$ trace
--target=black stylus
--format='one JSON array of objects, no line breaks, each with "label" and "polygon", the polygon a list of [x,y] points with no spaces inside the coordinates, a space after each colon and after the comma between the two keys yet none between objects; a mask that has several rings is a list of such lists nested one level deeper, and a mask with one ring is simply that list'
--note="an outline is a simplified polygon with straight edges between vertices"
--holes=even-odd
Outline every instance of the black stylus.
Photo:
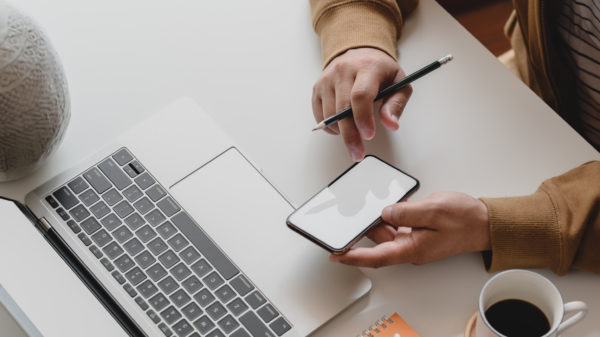
[{"label": "black stylus", "polygon": [[[433,62],[430,64],[405,77],[401,80],[391,85],[380,91],[373,101],[376,101],[381,98],[388,96],[393,93],[419,78],[438,68],[442,65],[447,63],[453,59],[453,56],[449,54],[442,58]],[[352,115],[352,108],[351,106],[325,119],[316,125],[313,131],[323,129],[341,120],[342,119]]]}]

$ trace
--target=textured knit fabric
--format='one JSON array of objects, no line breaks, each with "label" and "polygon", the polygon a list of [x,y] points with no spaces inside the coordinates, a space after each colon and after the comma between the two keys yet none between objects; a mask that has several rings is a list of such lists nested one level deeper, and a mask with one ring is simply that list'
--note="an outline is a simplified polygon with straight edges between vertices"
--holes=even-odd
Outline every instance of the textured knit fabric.
[{"label": "textured knit fabric", "polygon": [[[486,265],[490,271],[512,268],[548,268],[561,275],[571,268],[584,269],[600,273],[600,162],[590,162],[557,177],[545,181],[535,193],[528,196],[500,198],[482,198],[488,209],[492,250],[484,254]],[[514,0],[515,10],[505,28],[514,50],[513,67],[522,80],[577,130],[582,129],[575,103],[574,86],[564,83],[574,83],[574,75],[563,50],[564,46],[556,28],[561,1],[527,0]],[[328,64],[331,60],[348,49],[360,46],[371,46],[385,51],[392,56],[396,56],[396,40],[403,24],[403,18],[413,9],[416,2],[403,0],[391,1],[359,0],[351,1],[329,0],[311,0],[313,25],[321,38],[324,63]],[[355,25],[349,18],[365,17],[361,25]],[[335,11],[343,11],[343,15],[333,15]],[[377,38],[369,40],[376,31]],[[389,45],[389,40],[394,40],[394,45]],[[378,12],[388,10],[387,14]]]}]

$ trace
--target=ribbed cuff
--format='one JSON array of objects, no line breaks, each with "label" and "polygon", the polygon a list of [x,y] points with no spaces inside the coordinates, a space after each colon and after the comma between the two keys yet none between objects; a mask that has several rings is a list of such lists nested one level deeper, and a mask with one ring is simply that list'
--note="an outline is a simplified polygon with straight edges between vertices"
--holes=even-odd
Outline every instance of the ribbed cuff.
[{"label": "ribbed cuff", "polygon": [[483,253],[484,262],[490,272],[512,268],[548,268],[559,274],[565,273],[559,267],[561,253],[560,236],[556,211],[552,201],[548,194],[541,189],[529,196],[502,198],[481,198],[488,208],[488,214],[492,249],[491,254]]},{"label": "ribbed cuff", "polygon": [[397,27],[401,26],[401,22],[394,22],[391,16],[385,13],[380,6],[370,3],[353,2],[328,9],[319,19],[316,24],[315,29],[321,40],[322,54],[325,68],[332,59],[350,49],[364,47],[378,48],[397,60]]}]

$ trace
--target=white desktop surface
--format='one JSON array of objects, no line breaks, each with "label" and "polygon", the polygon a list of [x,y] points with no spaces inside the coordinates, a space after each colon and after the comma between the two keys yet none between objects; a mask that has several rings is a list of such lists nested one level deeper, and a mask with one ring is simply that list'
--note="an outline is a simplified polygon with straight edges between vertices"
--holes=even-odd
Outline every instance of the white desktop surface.
[{"label": "white desktop surface", "polygon": [[[122,132],[183,94],[193,98],[231,134],[262,172],[297,206],[352,164],[340,138],[310,131],[314,124],[310,102],[312,87],[321,70],[319,40],[311,29],[308,0],[212,1],[184,0],[160,1],[128,1],[22,0],[11,2],[34,18],[46,30],[63,61],[69,83],[72,105],[72,120],[61,148],[32,176],[17,182],[0,184],[0,194],[22,200],[27,191]],[[542,181],[592,159],[600,159],[600,155],[507,70],[433,0],[423,0],[414,14],[407,20],[400,45],[400,62],[407,74],[451,52],[455,60],[414,83],[414,92],[400,121],[400,128],[396,133],[387,132],[378,124],[377,137],[368,143],[368,152],[387,160],[419,179],[422,187],[411,197],[418,200],[437,190],[458,190],[477,196],[521,195],[533,192]],[[364,271],[373,281],[373,291],[316,332],[314,336],[354,336],[380,316],[396,311],[422,336],[462,336],[466,322],[475,310],[479,291],[490,275],[484,269],[479,254],[470,254],[423,266],[403,265]],[[583,300],[589,304],[588,316],[563,336],[600,337],[600,305],[599,276],[585,272],[572,272],[561,278],[546,271],[540,271],[556,283],[566,301]],[[47,336],[76,336],[82,331],[68,324],[73,317],[93,335],[114,336],[117,330],[107,314],[91,315],[70,309],[70,315],[37,326]],[[35,301],[49,301],[40,290],[30,293],[11,276],[13,290],[3,284],[20,305],[34,307]],[[47,262],[56,263],[55,256],[28,257],[29,268],[22,268],[23,279],[45,276]],[[32,230],[16,230],[3,222],[4,237],[16,231],[24,239],[38,234]],[[79,298],[69,297],[53,305],[57,310],[78,305]],[[15,265],[0,262],[0,269]],[[99,304],[89,311],[103,311]],[[37,236],[31,242],[44,244]]]}]

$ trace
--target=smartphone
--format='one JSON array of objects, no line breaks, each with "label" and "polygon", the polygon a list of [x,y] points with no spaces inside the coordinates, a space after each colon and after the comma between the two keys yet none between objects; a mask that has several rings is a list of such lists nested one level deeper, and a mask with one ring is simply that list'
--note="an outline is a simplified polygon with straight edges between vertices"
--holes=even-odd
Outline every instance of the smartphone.
[{"label": "smartphone", "polygon": [[381,213],[384,207],[397,202],[403,199],[418,188],[419,184],[418,180],[386,162],[372,155],[368,155],[360,162],[353,165],[323,189],[289,215],[286,221],[288,227],[330,252],[336,254],[343,254],[365,235],[367,231],[381,221]]}]

